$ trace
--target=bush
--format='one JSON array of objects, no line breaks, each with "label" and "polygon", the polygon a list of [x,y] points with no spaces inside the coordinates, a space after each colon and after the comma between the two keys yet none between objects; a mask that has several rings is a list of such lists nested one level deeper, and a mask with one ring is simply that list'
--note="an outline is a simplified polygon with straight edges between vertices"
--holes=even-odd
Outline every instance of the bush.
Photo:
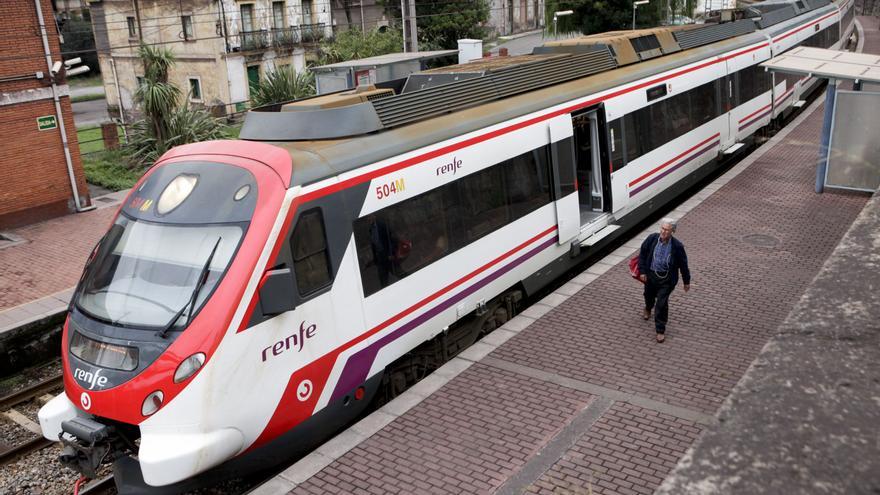
[{"label": "bush", "polygon": [[353,28],[338,33],[334,39],[321,45],[322,54],[319,65],[323,65],[345,61],[364,58],[398,52],[402,49],[403,39],[401,31],[393,29],[388,29],[384,31],[374,30],[370,31],[365,34],[358,28]]},{"label": "bush", "polygon": [[166,116],[164,132],[168,133],[162,141],[156,139],[152,122],[145,119],[134,122],[130,127],[129,136],[129,143],[125,146],[131,159],[144,165],[152,164],[167,151],[173,147],[185,144],[209,140],[222,139],[226,137],[225,126],[219,121],[203,110],[194,109],[187,106],[181,106],[171,110]]},{"label": "bush", "polygon": [[315,95],[315,76],[309,71],[295,72],[290,66],[269,72],[265,78],[259,83],[251,95],[252,106],[256,107],[289,101],[296,99]]},{"label": "bush", "polygon": [[172,147],[189,143],[224,138],[224,125],[205,111],[191,108],[186,102],[180,102],[181,91],[168,81],[168,71],[174,64],[174,56],[169,48],[140,45],[139,55],[144,65],[144,80],[136,90],[135,97],[145,115],[144,119],[137,121],[132,124],[127,147],[130,159],[144,165],[152,163]]},{"label": "bush", "polygon": [[102,151],[83,156],[82,160],[87,182],[116,191],[133,187],[144,171],[141,167],[132,168],[123,152],[119,151]]}]

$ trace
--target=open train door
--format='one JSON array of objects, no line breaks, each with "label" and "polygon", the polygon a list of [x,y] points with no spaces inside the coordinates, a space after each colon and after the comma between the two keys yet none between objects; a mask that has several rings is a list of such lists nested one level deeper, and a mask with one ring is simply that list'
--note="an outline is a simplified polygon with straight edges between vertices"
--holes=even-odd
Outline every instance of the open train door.
[{"label": "open train door", "polygon": [[576,164],[574,158],[574,145],[571,115],[565,114],[554,118],[549,121],[548,129],[551,146],[552,160],[551,164],[555,205],[558,229],[558,241],[560,245],[567,243],[577,237],[580,232],[580,218],[576,179]]}]

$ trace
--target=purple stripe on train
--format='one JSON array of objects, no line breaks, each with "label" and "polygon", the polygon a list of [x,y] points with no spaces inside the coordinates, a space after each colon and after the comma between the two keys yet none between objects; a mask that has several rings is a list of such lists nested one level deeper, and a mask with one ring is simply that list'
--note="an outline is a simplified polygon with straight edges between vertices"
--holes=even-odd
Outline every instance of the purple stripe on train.
[{"label": "purple stripe on train", "polygon": [[629,191],[629,197],[632,197],[672,172],[720,144],[720,140],[715,140],[707,146],[684,160],[666,170],[640,186]]},{"label": "purple stripe on train", "polygon": [[460,301],[521,264],[553,244],[557,242],[558,236],[554,237],[542,243],[491,274],[422,314],[385,336],[359,351],[349,358],[331,397],[331,402],[339,399],[364,382],[368,377],[369,371],[379,350]]},{"label": "purple stripe on train", "polygon": [[768,110],[759,115],[745,124],[739,126],[738,131],[741,131],[740,132],[748,127],[771,112],[772,108]]}]

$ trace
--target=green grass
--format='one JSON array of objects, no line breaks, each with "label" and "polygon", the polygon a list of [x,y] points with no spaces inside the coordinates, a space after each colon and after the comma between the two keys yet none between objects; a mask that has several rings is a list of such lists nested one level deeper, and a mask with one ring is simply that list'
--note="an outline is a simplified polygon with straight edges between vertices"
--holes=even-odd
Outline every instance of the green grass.
[{"label": "green grass", "polygon": [[127,164],[127,159],[121,151],[102,151],[87,155],[83,155],[82,160],[87,182],[116,191],[132,187],[142,174],[143,170],[130,168]]},{"label": "green grass", "polygon": [[[80,154],[83,155],[99,151],[104,150],[104,144],[100,127],[77,128],[77,137],[80,147]],[[118,126],[118,131],[120,144],[125,142],[121,126]]]},{"label": "green grass", "polygon": [[67,80],[68,84],[73,87],[83,87],[100,86],[103,84],[102,79],[100,74],[93,74],[86,77],[78,76],[72,77]]},{"label": "green grass", "polygon": [[90,94],[86,95],[75,96],[71,97],[71,103],[75,103],[91,101],[97,100],[106,98],[104,94]]}]

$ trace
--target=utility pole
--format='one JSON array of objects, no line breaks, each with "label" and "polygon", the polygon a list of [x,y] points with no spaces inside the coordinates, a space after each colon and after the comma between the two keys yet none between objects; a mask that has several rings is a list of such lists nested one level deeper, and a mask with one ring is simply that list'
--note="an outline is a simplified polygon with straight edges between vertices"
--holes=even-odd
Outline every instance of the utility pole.
[{"label": "utility pole", "polygon": [[417,32],[415,0],[401,0],[401,13],[403,26],[404,44],[404,52],[418,52]]},{"label": "utility pole", "polygon": [[416,7],[415,0],[409,0],[410,10],[409,8],[410,18],[410,35],[412,51],[417,52],[419,51],[418,44],[416,12]]}]

